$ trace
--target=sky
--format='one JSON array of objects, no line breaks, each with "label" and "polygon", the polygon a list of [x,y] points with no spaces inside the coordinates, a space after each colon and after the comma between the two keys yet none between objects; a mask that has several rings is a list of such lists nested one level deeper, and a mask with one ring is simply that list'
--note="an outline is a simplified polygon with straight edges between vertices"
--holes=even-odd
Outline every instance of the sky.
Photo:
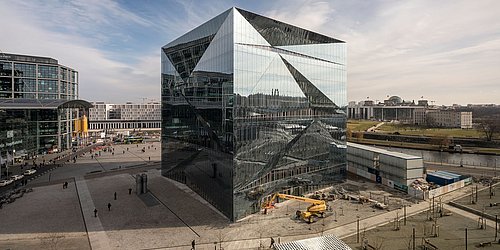
[{"label": "sky", "polygon": [[144,0],[126,1],[80,0],[71,1],[65,0],[0,0],[0,52],[44,56],[56,59],[62,64],[76,69],[79,73],[81,99],[114,103],[143,102],[144,98],[160,100],[160,48],[171,41],[231,7],[237,7],[345,41],[347,46],[348,101],[359,101],[368,99],[381,101],[389,96],[397,95],[406,100],[426,99],[440,105],[479,103],[500,103],[500,0],[462,0],[380,1],[352,0],[348,1],[278,0],[231,1],[227,0],[208,1],[194,0]]}]

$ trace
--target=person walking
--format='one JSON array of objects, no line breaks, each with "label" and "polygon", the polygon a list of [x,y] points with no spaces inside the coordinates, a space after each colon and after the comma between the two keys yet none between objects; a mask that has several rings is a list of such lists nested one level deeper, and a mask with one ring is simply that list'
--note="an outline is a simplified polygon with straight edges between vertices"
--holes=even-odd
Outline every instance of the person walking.
[{"label": "person walking", "polygon": [[108,206],[108,211],[110,211],[112,205],[110,204],[112,203],[108,203],[107,208]]},{"label": "person walking", "polygon": [[114,200],[117,200],[117,194],[118,193],[114,192]]},{"label": "person walking", "polygon": [[129,191],[129,195],[131,195],[132,191],[132,188],[129,188],[128,191]]},{"label": "person walking", "polygon": [[95,208],[94,211],[94,217],[97,217],[98,210]]},{"label": "person walking", "polygon": [[195,243],[196,245],[195,240],[192,240],[191,244],[192,246],[192,248],[190,249],[195,250]]},{"label": "person walking", "polygon": [[275,241],[271,236],[271,243],[269,248],[272,248],[274,246],[275,242]]}]

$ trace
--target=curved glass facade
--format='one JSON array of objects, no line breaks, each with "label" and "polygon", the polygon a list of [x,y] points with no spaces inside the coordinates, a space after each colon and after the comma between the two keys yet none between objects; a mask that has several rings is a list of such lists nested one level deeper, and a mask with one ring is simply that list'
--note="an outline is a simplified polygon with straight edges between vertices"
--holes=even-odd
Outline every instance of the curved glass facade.
[{"label": "curved glass facade", "polygon": [[347,98],[346,91],[346,48],[344,42],[239,9],[233,8],[221,14],[162,48],[162,174],[175,180],[185,183],[219,209],[231,219],[236,220],[259,210],[262,199],[275,192],[286,192],[298,195],[345,180],[345,139]]}]

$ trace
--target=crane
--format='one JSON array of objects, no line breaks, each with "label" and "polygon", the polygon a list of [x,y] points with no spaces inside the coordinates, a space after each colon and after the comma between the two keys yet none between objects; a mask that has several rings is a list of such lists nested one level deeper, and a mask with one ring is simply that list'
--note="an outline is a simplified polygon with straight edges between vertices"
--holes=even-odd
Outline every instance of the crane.
[{"label": "crane", "polygon": [[274,201],[278,198],[291,200],[295,200],[303,202],[310,203],[311,205],[307,207],[306,211],[302,211],[298,210],[296,213],[297,218],[301,218],[307,222],[310,223],[314,222],[314,217],[324,217],[327,207],[325,200],[319,200],[303,197],[279,193],[275,193],[270,199],[263,203],[262,208],[266,209],[274,207]]}]

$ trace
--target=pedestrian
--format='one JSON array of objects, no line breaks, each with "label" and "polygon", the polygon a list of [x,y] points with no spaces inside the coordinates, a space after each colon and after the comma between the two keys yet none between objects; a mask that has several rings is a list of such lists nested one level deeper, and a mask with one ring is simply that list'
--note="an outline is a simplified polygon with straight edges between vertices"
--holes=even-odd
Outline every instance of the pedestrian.
[{"label": "pedestrian", "polygon": [[125,150],[123,150],[123,154],[125,154]]},{"label": "pedestrian", "polygon": [[132,191],[132,188],[129,188],[128,191],[129,191],[129,195],[131,195]]},{"label": "pedestrian", "polygon": [[151,161],[151,157],[149,155],[149,161]]},{"label": "pedestrian", "polygon": [[63,189],[66,189],[66,183],[63,183]]},{"label": "pedestrian", "polygon": [[117,194],[118,193],[114,192],[114,200],[117,200]]},{"label": "pedestrian", "polygon": [[195,250],[195,243],[196,245],[195,240],[192,240],[191,244],[192,246],[192,250]]},{"label": "pedestrian", "polygon": [[107,208],[108,206],[108,211],[110,211],[111,207],[111,203],[108,203]]},{"label": "pedestrian", "polygon": [[271,236],[271,241],[270,248],[272,248],[274,246],[275,242],[275,241]]},{"label": "pedestrian", "polygon": [[64,183],[66,190],[68,187],[68,182],[66,182]]},{"label": "pedestrian", "polygon": [[98,210],[95,208],[94,211],[94,217],[97,217]]}]

